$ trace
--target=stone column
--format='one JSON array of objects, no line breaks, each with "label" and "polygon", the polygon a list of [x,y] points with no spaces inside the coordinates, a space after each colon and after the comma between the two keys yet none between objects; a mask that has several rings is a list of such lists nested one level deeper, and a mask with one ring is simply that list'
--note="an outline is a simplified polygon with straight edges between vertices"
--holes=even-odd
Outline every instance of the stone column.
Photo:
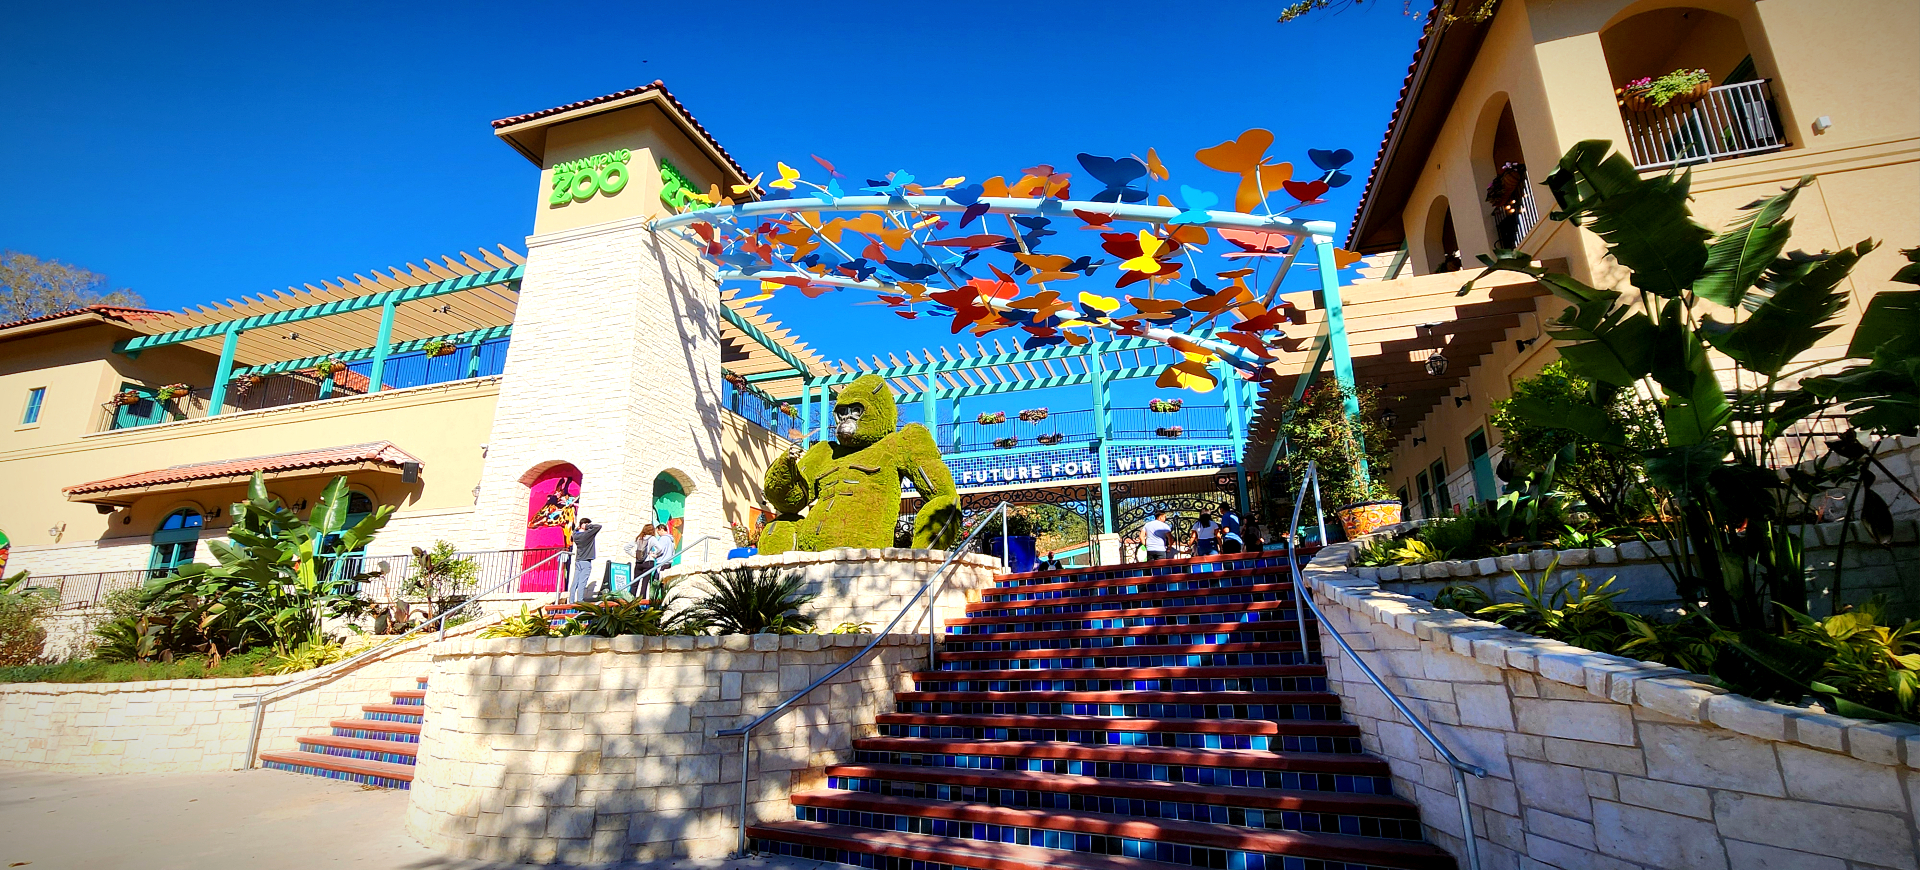
[{"label": "stone column", "polygon": [[527,263],[479,495],[474,537],[494,548],[521,547],[529,481],[545,467],[565,461],[582,471],[580,514],[604,525],[598,541],[600,558],[620,558],[622,548],[652,516],[652,482],[663,470],[679,478],[686,493],[686,541],[726,530],[721,504],[719,292],[692,251],[672,236],[649,231],[644,216],[530,236]]}]

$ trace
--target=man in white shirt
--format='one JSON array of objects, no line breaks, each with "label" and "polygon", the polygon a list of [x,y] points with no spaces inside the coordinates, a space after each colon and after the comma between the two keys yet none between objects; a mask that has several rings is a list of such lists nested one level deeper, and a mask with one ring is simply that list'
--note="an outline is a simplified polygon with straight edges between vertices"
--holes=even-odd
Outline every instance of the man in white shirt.
[{"label": "man in white shirt", "polygon": [[1147,557],[1149,561],[1166,559],[1170,548],[1172,533],[1171,526],[1164,521],[1164,511],[1156,511],[1151,520],[1142,527],[1142,538],[1147,551]]}]

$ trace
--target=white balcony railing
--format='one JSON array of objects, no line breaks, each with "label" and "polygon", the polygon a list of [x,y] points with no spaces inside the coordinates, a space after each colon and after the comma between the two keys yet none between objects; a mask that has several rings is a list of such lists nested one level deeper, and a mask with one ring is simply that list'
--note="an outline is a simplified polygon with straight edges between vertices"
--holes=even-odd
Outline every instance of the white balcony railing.
[{"label": "white balcony railing", "polygon": [[1786,143],[1766,80],[1757,80],[1713,87],[1704,98],[1683,105],[1677,102],[1641,111],[1622,108],[1635,167],[1644,170],[1722,160],[1784,148]]}]

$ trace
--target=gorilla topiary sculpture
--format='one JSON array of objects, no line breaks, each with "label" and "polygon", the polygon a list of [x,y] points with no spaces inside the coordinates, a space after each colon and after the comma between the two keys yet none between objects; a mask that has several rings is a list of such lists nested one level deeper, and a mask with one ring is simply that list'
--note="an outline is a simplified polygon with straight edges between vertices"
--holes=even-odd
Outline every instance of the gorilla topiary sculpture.
[{"label": "gorilla topiary sculpture", "polygon": [[914,520],[913,546],[918,549],[944,549],[952,545],[961,527],[955,485],[928,428],[916,423],[897,429],[897,406],[885,381],[874,374],[855,379],[841,392],[834,407],[836,442],[818,442],[803,452],[797,445],[766,469],[764,494],[781,515],[764,530],[758,547],[761,554],[852,548],[886,548],[894,546],[894,531],[902,493],[901,478],[910,480],[924,501]]}]

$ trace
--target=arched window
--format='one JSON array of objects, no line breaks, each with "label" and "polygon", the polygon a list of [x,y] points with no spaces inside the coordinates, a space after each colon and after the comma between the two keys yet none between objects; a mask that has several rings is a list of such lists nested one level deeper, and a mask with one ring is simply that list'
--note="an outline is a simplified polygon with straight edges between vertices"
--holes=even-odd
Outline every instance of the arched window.
[{"label": "arched window", "polygon": [[1430,275],[1458,271],[1462,268],[1462,259],[1448,200],[1445,196],[1437,197],[1429,212],[1425,236],[1425,251]]},{"label": "arched window", "polygon": [[197,510],[183,507],[167,516],[151,537],[152,551],[150,558],[149,577],[158,577],[168,575],[177,567],[191,562],[196,552],[198,536],[205,520]]}]

